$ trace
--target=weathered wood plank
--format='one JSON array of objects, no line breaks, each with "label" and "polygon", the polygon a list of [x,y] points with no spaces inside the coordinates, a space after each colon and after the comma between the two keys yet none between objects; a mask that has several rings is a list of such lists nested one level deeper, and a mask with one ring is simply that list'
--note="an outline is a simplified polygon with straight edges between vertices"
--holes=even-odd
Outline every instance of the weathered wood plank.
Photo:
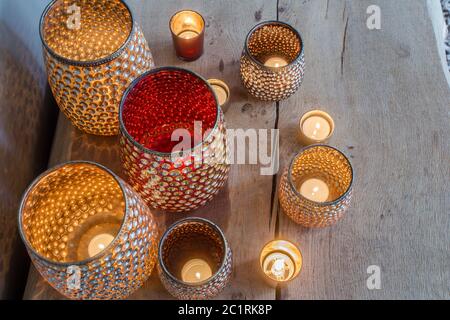
[{"label": "weathered wood plank", "polygon": [[[336,130],[331,144],[338,147],[350,157],[355,173],[353,204],[343,221],[333,227],[321,230],[304,229],[294,224],[277,208],[280,236],[298,242],[303,252],[304,266],[299,278],[279,292],[282,299],[353,299],[449,298],[450,270],[449,266],[450,188],[450,112],[450,92],[442,70],[431,22],[428,15],[425,1],[392,0],[334,1],[293,1],[281,0],[279,6],[279,18],[299,29],[305,41],[307,68],[304,85],[294,97],[280,103],[281,152],[283,168],[300,148],[295,138],[296,124],[302,113],[317,106],[329,112],[335,118]],[[366,28],[367,7],[373,4],[381,7],[382,29],[370,31]],[[381,266],[382,289],[370,291],[366,286],[367,269],[371,265]]]},{"label": "weathered wood plank", "polygon": [[[159,1],[136,1],[131,4],[149,42],[157,65],[176,65],[191,69],[208,78],[220,78],[229,84],[232,94],[229,108],[226,114],[226,120],[229,128],[273,128],[275,119],[275,104],[258,102],[251,99],[240,84],[239,73],[239,59],[247,32],[259,19],[276,19],[276,1],[266,1],[260,0],[249,3],[241,1],[180,1],[163,2]],[[260,176],[259,165],[250,166],[232,166],[228,184],[211,203],[195,212],[188,214],[158,214],[162,229],[181,217],[196,216],[206,217],[218,223],[224,231],[234,253],[234,275],[231,284],[219,298],[224,299],[275,299],[275,290],[266,286],[256,272],[258,265],[257,261],[260,248],[273,237],[273,229],[269,229],[270,213],[270,196],[272,188],[272,176]],[[85,135],[74,129],[61,114],[52,153],[52,165],[69,160],[78,159],[88,159],[104,164],[120,174],[120,168],[116,138],[104,138]],[[186,63],[177,59],[173,50],[168,22],[172,14],[183,8],[191,8],[198,11],[205,17],[207,26],[205,44],[205,54],[196,62]],[[56,291],[49,287],[37,273],[35,269],[31,267],[25,299],[56,299],[61,297]],[[162,287],[154,272],[147,284],[133,295],[131,299],[171,299]]]}]

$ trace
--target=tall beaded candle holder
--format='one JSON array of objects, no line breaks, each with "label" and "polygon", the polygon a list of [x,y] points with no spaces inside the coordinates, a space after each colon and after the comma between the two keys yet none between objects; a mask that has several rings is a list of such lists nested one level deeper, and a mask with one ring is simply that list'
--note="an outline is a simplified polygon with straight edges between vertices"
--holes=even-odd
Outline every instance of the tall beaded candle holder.
[{"label": "tall beaded candle holder", "polygon": [[189,299],[193,300],[208,299],[217,296],[230,281],[232,270],[232,252],[224,235],[218,226],[208,220],[200,218],[187,218],[172,225],[163,235],[159,245],[158,270],[161,281],[170,294],[179,299]]},{"label": "tall beaded candle holder", "polygon": [[152,214],[141,198],[124,182],[109,170],[95,163],[79,161],[58,166],[43,174],[34,181],[25,193],[19,210],[19,230],[33,263],[42,276],[58,291],[67,297],[75,299],[118,299],[125,298],[141,286],[151,273],[157,259],[157,226]]},{"label": "tall beaded candle holder", "polygon": [[252,95],[262,100],[274,101],[278,101],[286,99],[297,91],[301,84],[303,79],[305,66],[304,51],[304,45],[301,37],[298,31],[288,24],[276,21],[267,21],[257,25],[251,30],[247,36],[244,49],[241,58],[240,73],[243,84]]},{"label": "tall beaded candle holder", "polygon": [[227,162],[227,139],[224,118],[213,90],[203,78],[190,71],[175,67],[164,67],[151,70],[134,81],[123,97],[119,116],[121,135],[120,139],[122,164],[129,183],[144,199],[148,204],[156,209],[177,212],[193,210],[209,202],[225,183],[228,176],[229,166]]},{"label": "tall beaded candle holder", "polygon": [[122,0],[55,0],[48,5],[43,14],[40,23],[40,33],[43,46],[44,58],[50,86],[57,103],[61,110],[77,128],[87,133],[99,135],[117,135],[119,130],[118,119],[118,112],[121,96],[133,79],[154,66],[152,55],[142,32],[135,21],[129,8]]},{"label": "tall beaded candle holder", "polygon": [[290,165],[285,171],[281,179],[279,190],[279,196],[280,204],[283,210],[293,221],[306,227],[325,227],[333,224],[343,217],[345,210],[349,207],[352,194],[353,171],[349,160],[338,150],[332,147],[324,145],[314,145],[304,148],[301,152],[295,156]]}]

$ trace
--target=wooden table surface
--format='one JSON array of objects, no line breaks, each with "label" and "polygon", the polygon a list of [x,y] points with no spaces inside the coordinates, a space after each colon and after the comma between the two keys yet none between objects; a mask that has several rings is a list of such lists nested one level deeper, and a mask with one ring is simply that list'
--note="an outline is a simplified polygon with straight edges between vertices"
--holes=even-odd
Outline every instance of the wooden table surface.
[{"label": "wooden table surface", "polygon": [[[280,129],[280,161],[282,169],[301,147],[295,138],[297,120],[304,112],[318,106],[332,115],[336,124],[336,131],[330,143],[348,155],[355,171],[354,193],[352,205],[345,218],[333,227],[318,230],[299,227],[284,215],[278,205],[277,187],[281,172],[274,176],[260,176],[260,165],[232,165],[228,184],[210,204],[190,214],[157,214],[164,227],[185,216],[199,216],[209,218],[222,227],[232,247],[235,259],[233,281],[218,298],[223,299],[369,299],[450,298],[450,92],[440,62],[432,25],[425,0],[299,0],[153,1],[129,1],[150,45],[157,65],[175,65],[194,70],[205,77],[222,79],[230,85],[232,96],[226,119],[229,128]],[[241,84],[239,74],[239,60],[247,33],[258,22],[277,19],[289,23],[299,30],[304,40],[307,69],[302,87],[293,97],[279,103],[261,102],[250,97]],[[80,133],[60,114],[49,167],[70,160],[92,160],[105,165],[120,175],[117,137],[97,137]],[[300,276],[286,287],[276,289],[267,286],[259,274],[258,258],[261,247],[272,238],[286,238],[298,244],[303,254],[303,268]],[[189,63],[178,60],[174,54],[168,24],[171,15],[181,8],[191,8],[200,12],[206,19],[205,54],[197,61]],[[45,282],[35,269],[31,267],[24,299],[62,299],[60,295]],[[154,272],[148,282],[130,298],[135,299],[170,299]],[[373,3],[381,8],[382,30],[370,30],[366,27],[367,7]],[[381,290],[369,290],[366,285],[367,267],[377,264],[381,270]]]}]

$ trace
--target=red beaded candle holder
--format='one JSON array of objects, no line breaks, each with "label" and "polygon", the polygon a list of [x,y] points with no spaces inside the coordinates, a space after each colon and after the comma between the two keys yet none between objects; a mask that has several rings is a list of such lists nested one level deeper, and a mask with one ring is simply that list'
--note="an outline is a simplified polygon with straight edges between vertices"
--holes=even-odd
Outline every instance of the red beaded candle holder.
[{"label": "red beaded candle holder", "polygon": [[119,117],[121,136],[121,161],[128,181],[140,194],[148,204],[157,209],[176,212],[193,210],[206,203],[216,194],[224,184],[228,176],[226,128],[223,115],[213,90],[203,78],[192,72],[181,68],[171,67],[164,67],[149,71],[134,81],[125,93],[121,103]]}]

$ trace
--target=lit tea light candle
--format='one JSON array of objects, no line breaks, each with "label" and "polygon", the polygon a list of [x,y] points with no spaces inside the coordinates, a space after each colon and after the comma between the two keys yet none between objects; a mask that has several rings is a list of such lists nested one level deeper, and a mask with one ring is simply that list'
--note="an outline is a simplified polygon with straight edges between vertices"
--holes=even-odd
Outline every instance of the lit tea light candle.
[{"label": "lit tea light candle", "polygon": [[307,180],[302,183],[299,191],[301,195],[310,200],[316,202],[327,202],[329,195],[329,189],[327,184],[323,181],[316,178],[312,178]]},{"label": "lit tea light candle", "polygon": [[191,283],[195,283],[202,282],[208,279],[212,276],[212,270],[208,263],[201,259],[192,259],[187,262],[183,267],[181,273],[181,277],[184,282]]},{"label": "lit tea light candle", "polygon": [[334,130],[334,122],[330,115],[323,111],[318,110],[314,110],[306,113],[301,117],[299,125],[299,139],[304,145],[308,145],[327,141],[332,135]]},{"label": "lit tea light candle", "polygon": [[90,257],[92,257],[96,255],[102,251],[114,240],[114,236],[110,234],[104,233],[105,234],[100,234],[93,237],[88,246],[88,253]]},{"label": "lit tea light candle", "polygon": [[276,253],[269,254],[265,259],[263,263],[263,269],[266,275],[271,278],[277,281],[286,281],[290,279],[295,271],[295,267],[294,263],[291,258],[287,255],[279,252],[274,252]]},{"label": "lit tea light candle", "polygon": [[322,140],[329,136],[329,134],[331,130],[331,128],[327,120],[322,117],[318,116],[311,116],[305,120],[302,126],[303,132],[309,137],[316,140]]},{"label": "lit tea light candle", "polygon": [[191,61],[198,59],[203,54],[204,40],[204,34],[205,22],[202,16],[197,12],[190,10],[182,10],[173,15],[169,23],[175,49],[178,57],[184,60]]},{"label": "lit tea light candle", "polygon": [[291,242],[284,240],[274,240],[265,245],[260,256],[260,262],[262,270],[267,279],[272,284],[278,284],[290,281],[298,275],[301,269],[302,263],[302,257],[299,249]]},{"label": "lit tea light candle", "polygon": [[288,66],[288,60],[287,62],[284,58],[277,56],[272,56],[274,57],[270,57],[265,61],[264,65],[269,67],[273,67],[277,68],[286,66],[287,64]]},{"label": "lit tea light candle", "polygon": [[180,36],[178,37],[185,39],[191,39],[197,37],[199,35],[198,33],[194,31],[186,30],[187,31],[183,31],[177,35]]},{"label": "lit tea light candle", "polygon": [[230,90],[226,83],[218,79],[209,79],[208,82],[211,86],[215,93],[217,97],[219,105],[221,106],[224,112],[226,112],[225,108],[224,108],[227,104],[229,100],[230,94]]}]

